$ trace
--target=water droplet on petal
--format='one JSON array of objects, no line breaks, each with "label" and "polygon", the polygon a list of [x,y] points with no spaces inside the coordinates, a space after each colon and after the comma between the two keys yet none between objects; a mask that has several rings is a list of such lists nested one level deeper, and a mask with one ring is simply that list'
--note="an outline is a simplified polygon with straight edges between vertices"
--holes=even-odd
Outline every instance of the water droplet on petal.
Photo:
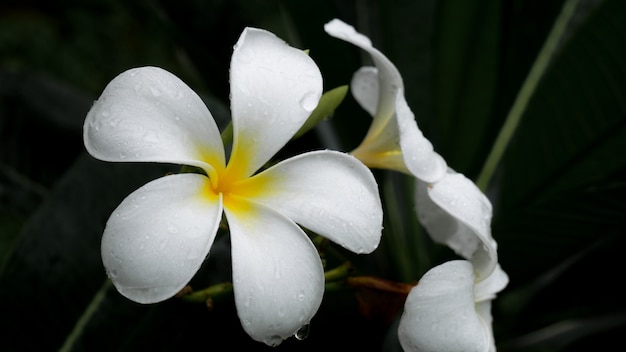
[{"label": "water droplet on petal", "polygon": [[302,340],[306,339],[309,335],[310,329],[310,324],[305,324],[297,330],[294,336],[297,340]]},{"label": "water droplet on petal", "polygon": [[107,274],[109,277],[109,278],[113,279],[117,277],[118,275],[118,274],[117,270],[111,270],[107,272]]},{"label": "water droplet on petal", "polygon": [[316,93],[311,92],[306,94],[305,94],[300,101],[300,104],[302,108],[308,112],[310,112],[314,110],[318,103],[318,97]]}]

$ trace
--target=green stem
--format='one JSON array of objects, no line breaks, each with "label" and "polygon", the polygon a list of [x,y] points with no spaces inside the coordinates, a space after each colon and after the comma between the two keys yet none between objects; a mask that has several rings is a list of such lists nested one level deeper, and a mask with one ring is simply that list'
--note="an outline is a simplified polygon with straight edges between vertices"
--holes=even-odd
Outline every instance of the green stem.
[{"label": "green stem", "polygon": [[106,279],[89,304],[79,319],[76,323],[73,329],[67,337],[63,345],[59,350],[59,352],[66,352],[71,351],[73,346],[76,341],[80,336],[94,314],[97,310],[104,299],[108,290],[112,285],[112,280]]},{"label": "green stem", "polygon": [[352,271],[353,269],[352,264],[349,262],[344,262],[343,264],[333,269],[329,270],[324,273],[325,281],[327,282],[334,281],[346,278]]},{"label": "green stem", "polygon": [[477,179],[477,185],[481,190],[485,191],[495,171],[503,156],[505,151],[515,132],[523,115],[527,108],[529,102],[555,54],[566,31],[567,26],[575,12],[576,7],[579,0],[567,0],[564,5],[551,30],[516,98],[511,108],[491,150],[486,160],[482,170]]},{"label": "green stem", "polygon": [[181,300],[182,299],[189,302],[202,303],[206,302],[207,300],[219,295],[231,292],[232,290],[232,283],[227,282],[216,284],[201,290],[192,292],[192,293],[181,296]]}]

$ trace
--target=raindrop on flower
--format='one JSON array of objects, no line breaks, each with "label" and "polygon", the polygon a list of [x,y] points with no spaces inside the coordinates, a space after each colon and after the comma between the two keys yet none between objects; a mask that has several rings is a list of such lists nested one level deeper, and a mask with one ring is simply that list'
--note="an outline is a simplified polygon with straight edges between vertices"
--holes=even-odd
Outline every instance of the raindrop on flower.
[{"label": "raindrop on flower", "polygon": [[318,103],[318,98],[316,94],[312,92],[305,94],[300,101],[300,104],[303,109],[309,112],[313,111],[317,105]]},{"label": "raindrop on flower", "polygon": [[310,324],[305,324],[297,330],[294,336],[295,338],[299,340],[303,340],[307,338],[309,334],[310,330]]}]

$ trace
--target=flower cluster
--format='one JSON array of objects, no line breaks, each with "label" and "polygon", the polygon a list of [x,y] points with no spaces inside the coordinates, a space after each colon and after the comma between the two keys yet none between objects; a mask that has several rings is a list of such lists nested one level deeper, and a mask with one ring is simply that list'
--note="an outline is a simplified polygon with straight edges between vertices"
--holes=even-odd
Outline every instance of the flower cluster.
[{"label": "flower cluster", "polygon": [[508,283],[508,277],[498,264],[496,242],[491,235],[490,227],[492,212],[491,203],[472,181],[448,167],[444,159],[434,151],[432,145],[423,135],[416,124],[414,116],[404,98],[404,85],[398,70],[380,51],[373,47],[371,41],[348,24],[336,19],[325,24],[325,29],[330,35],[354,44],[368,53],[376,67],[363,67],[354,73],[351,85],[353,95],[363,108],[373,116],[373,121],[363,141],[351,154],[358,158],[368,166],[401,171],[416,177],[416,192],[415,201],[418,218],[434,241],[447,245],[466,260],[451,261],[433,268],[424,275],[408,295],[400,322],[398,335],[404,351],[495,351],[495,345],[492,330],[491,301]]},{"label": "flower cluster", "polygon": [[383,216],[378,186],[370,168],[385,168],[415,176],[417,216],[434,241],[450,246],[463,260],[450,261],[429,270],[408,295],[397,335],[405,351],[486,351],[495,349],[491,323],[490,302],[509,280],[498,264],[496,243],[490,234],[491,204],[471,180],[451,170],[419,129],[404,96],[403,80],[394,65],[364,36],[337,19],[324,26],[329,35],[348,41],[369,53],[376,67],[364,67],[355,72],[350,86],[354,98],[374,119],[362,143],[350,153],[328,150],[310,151],[267,166],[276,153],[298,132],[319,103],[323,88],[321,71],[306,52],[292,47],[268,31],[247,27],[235,45],[230,66],[230,90],[233,136],[231,149],[223,143],[218,126],[199,96],[175,75],[157,67],[140,67],[123,72],[108,84],[85,118],[84,141],[87,151],[97,159],[114,162],[158,162],[190,166],[199,171],[169,175],[150,182],[130,194],[113,212],[105,227],[101,247],[102,260],[109,278],[121,294],[138,303],[156,303],[173,297],[187,285],[207,257],[223,220],[228,224],[232,256],[232,278],[236,309],[243,328],[253,339],[274,347],[309,323],[321,304],[325,286],[324,268],[318,252],[305,229],[326,238],[348,250],[360,254],[373,253],[381,240]]}]

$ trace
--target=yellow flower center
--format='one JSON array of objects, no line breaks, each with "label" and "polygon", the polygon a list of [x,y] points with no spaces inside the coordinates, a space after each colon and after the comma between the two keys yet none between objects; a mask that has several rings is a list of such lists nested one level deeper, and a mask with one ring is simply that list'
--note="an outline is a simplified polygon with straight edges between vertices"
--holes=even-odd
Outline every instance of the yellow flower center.
[{"label": "yellow flower center", "polygon": [[247,201],[258,197],[271,188],[270,183],[272,179],[261,174],[252,176],[245,175],[246,166],[247,162],[246,158],[237,158],[229,160],[227,167],[210,174],[211,182],[206,186],[205,193],[209,199],[213,200],[221,194],[223,199],[223,205],[231,211],[241,213],[249,211],[251,204]]}]

